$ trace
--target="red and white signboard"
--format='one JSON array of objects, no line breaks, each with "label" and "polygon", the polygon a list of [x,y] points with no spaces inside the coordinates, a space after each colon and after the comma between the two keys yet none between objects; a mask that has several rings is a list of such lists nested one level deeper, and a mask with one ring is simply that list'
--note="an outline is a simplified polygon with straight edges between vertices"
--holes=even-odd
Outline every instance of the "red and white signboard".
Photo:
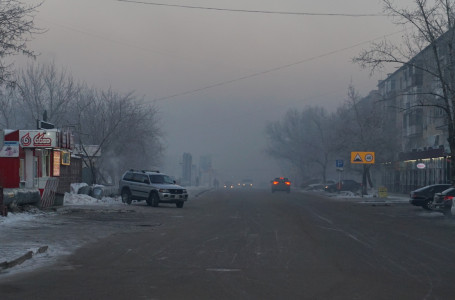
[{"label": "red and white signboard", "polygon": [[22,148],[53,148],[58,147],[58,132],[55,130],[19,130],[19,143]]}]

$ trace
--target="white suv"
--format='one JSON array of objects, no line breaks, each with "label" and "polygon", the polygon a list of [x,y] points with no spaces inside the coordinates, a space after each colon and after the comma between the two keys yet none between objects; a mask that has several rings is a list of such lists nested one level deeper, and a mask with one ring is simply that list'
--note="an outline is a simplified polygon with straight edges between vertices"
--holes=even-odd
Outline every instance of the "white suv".
[{"label": "white suv", "polygon": [[163,174],[158,171],[134,170],[129,170],[123,174],[122,178],[119,183],[119,190],[123,203],[131,204],[131,200],[146,200],[147,204],[155,207],[159,205],[159,203],[175,203],[177,208],[182,208],[185,201],[188,201],[188,194],[186,189],[176,184],[174,180],[170,176]]}]

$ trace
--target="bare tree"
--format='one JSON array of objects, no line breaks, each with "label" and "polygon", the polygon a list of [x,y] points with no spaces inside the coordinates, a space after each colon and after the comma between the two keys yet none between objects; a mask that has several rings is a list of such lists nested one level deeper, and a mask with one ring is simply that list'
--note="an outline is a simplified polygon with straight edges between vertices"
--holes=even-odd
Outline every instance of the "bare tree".
[{"label": "bare tree", "polygon": [[[375,152],[376,160],[381,161],[390,161],[390,156],[394,154],[397,148],[396,139],[393,137],[394,131],[388,129],[388,124],[383,123],[384,118],[384,114],[379,103],[379,95],[373,91],[369,96],[362,98],[351,83],[348,88],[347,99],[343,105],[337,109],[337,113],[338,121],[334,127],[336,132],[335,135],[341,139],[337,147],[344,153],[345,157],[350,157],[350,153],[354,151],[367,152]],[[371,179],[370,172],[371,164],[363,164],[361,168],[357,166],[351,166],[350,170],[356,170],[362,174],[362,180],[363,194],[367,193],[367,184],[373,188],[373,183]]]},{"label": "bare tree", "polygon": [[[119,174],[119,172],[128,168],[150,168],[158,163],[162,153],[161,133],[158,121],[158,109],[153,105],[136,98],[133,93],[122,94],[115,92],[111,89],[99,92],[92,89],[85,89],[79,96],[73,111],[78,112],[73,117],[72,123],[76,124],[78,140],[85,157],[84,163],[88,166],[92,173],[92,183],[107,181],[104,174]],[[89,151],[87,145],[93,145]]]},{"label": "bare tree", "polygon": [[333,125],[333,115],[329,115],[325,109],[321,107],[308,107],[302,112],[302,116],[306,125],[306,135],[307,137],[305,145],[306,153],[311,165],[316,165],[317,169],[318,169],[324,183],[327,181],[327,169],[331,161],[334,161],[334,158],[338,151],[338,137],[334,134],[335,132]]},{"label": "bare tree", "polygon": [[16,114],[15,113],[16,103],[15,101],[16,99],[14,95],[14,90],[9,88],[5,88],[0,90],[0,127],[5,128],[14,128],[15,124],[15,118]]},{"label": "bare tree", "polygon": [[31,50],[27,48],[27,43],[29,42],[32,35],[43,32],[43,31],[35,26],[34,21],[34,17],[38,7],[43,3],[28,5],[22,3],[22,1],[12,0],[4,0],[0,2],[0,86],[6,83],[13,84],[13,79],[12,64],[5,61],[5,58],[12,55],[19,54],[25,55],[31,57],[35,57],[35,53]]},{"label": "bare tree", "polygon": [[[114,177],[125,169],[135,167],[140,168],[156,166],[162,154],[162,143],[158,115],[158,110],[155,105],[138,98],[132,92],[124,94],[119,93],[111,89],[102,91],[76,83],[71,75],[65,70],[58,70],[54,63],[41,65],[31,64],[19,74],[16,86],[4,90],[10,93],[8,98],[0,96],[0,101],[8,105],[0,109],[0,114],[6,115],[11,111],[12,115],[24,117],[20,121],[23,128],[29,128],[46,113],[49,122],[53,123],[59,128],[72,127],[76,136],[76,140],[84,154],[83,163],[91,171],[93,183],[105,181],[103,177]],[[5,122],[11,120],[4,118]]]},{"label": "bare tree", "polygon": [[325,183],[328,163],[335,151],[333,140],[331,125],[331,117],[322,107],[306,107],[302,112],[292,109],[288,111],[281,121],[272,122],[267,125],[266,130],[268,141],[266,152],[273,157],[287,161],[295,167],[303,178],[309,179],[309,174],[316,168],[321,178]]},{"label": "bare tree", "polygon": [[65,125],[65,119],[71,103],[80,89],[80,85],[76,84],[72,76],[64,70],[58,70],[54,63],[48,64],[31,64],[21,71],[16,82],[17,89],[20,95],[19,100],[23,109],[27,114],[28,121],[27,125],[35,124],[36,120],[41,120],[45,111],[48,121],[60,126]]},{"label": "bare tree", "polygon": [[[404,26],[406,30],[401,43],[394,43],[386,40],[382,42],[373,44],[370,49],[362,51],[353,61],[358,63],[363,67],[368,68],[373,72],[384,67],[387,63],[414,71],[414,75],[420,75],[420,82],[428,82],[416,90],[406,90],[402,92],[414,99],[406,109],[412,109],[416,107],[432,107],[441,109],[445,113],[448,142],[452,156],[455,151],[455,32],[454,28],[455,22],[455,0],[414,0],[413,7],[400,8],[393,0],[383,0],[385,13],[389,15],[396,24]],[[455,160],[451,158],[451,180],[455,183]]]}]

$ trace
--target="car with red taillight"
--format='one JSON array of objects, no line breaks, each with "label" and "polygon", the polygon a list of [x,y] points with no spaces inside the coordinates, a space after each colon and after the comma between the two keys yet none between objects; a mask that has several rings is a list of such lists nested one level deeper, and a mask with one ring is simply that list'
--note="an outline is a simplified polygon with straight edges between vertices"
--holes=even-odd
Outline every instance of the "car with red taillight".
[{"label": "car with red taillight", "polygon": [[410,192],[410,196],[409,203],[415,206],[420,206],[425,209],[430,210],[432,206],[433,201],[436,194],[444,191],[453,186],[450,184],[434,184],[419,188]]},{"label": "car with red taillight", "polygon": [[288,178],[282,177],[278,177],[271,181],[271,190],[273,194],[276,191],[284,191],[288,193],[290,193],[291,185],[291,183]]},{"label": "car with red taillight", "polygon": [[455,197],[455,187],[452,187],[447,189],[440,193],[436,193],[432,202],[431,207],[433,209],[440,210],[444,212],[450,212],[452,206],[453,200]]}]

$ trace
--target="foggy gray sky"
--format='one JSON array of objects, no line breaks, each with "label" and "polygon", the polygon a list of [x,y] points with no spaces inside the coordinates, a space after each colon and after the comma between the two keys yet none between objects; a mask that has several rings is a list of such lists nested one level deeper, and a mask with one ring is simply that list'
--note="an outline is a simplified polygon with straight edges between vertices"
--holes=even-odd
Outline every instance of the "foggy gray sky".
[{"label": "foggy gray sky", "polygon": [[[54,61],[58,67],[66,68],[77,79],[102,89],[110,87],[119,92],[133,91],[151,101],[157,101],[166,138],[167,152],[164,169],[179,176],[178,162],[185,151],[191,153],[196,163],[201,155],[212,154],[214,167],[222,180],[237,180],[248,177],[261,181],[280,175],[276,163],[264,154],[266,122],[279,120],[290,107],[300,109],[309,104],[319,104],[331,110],[337,107],[345,98],[348,85],[351,81],[363,96],[375,88],[378,80],[384,78],[386,74],[378,74],[371,78],[368,72],[351,63],[351,58],[369,45],[365,42],[400,31],[385,17],[312,16],[235,12],[158,6],[109,0],[45,0],[36,18],[37,25],[49,31],[35,37],[29,47],[41,53],[37,62]],[[199,1],[193,0],[157,1],[148,2],[246,10],[343,14],[382,14],[381,2],[377,0],[285,0]],[[187,92],[224,82],[226,84],[192,93]],[[266,71],[291,64],[295,65],[270,72]],[[237,79],[260,73],[265,73],[242,80]],[[390,38],[401,37],[398,32]]]}]

